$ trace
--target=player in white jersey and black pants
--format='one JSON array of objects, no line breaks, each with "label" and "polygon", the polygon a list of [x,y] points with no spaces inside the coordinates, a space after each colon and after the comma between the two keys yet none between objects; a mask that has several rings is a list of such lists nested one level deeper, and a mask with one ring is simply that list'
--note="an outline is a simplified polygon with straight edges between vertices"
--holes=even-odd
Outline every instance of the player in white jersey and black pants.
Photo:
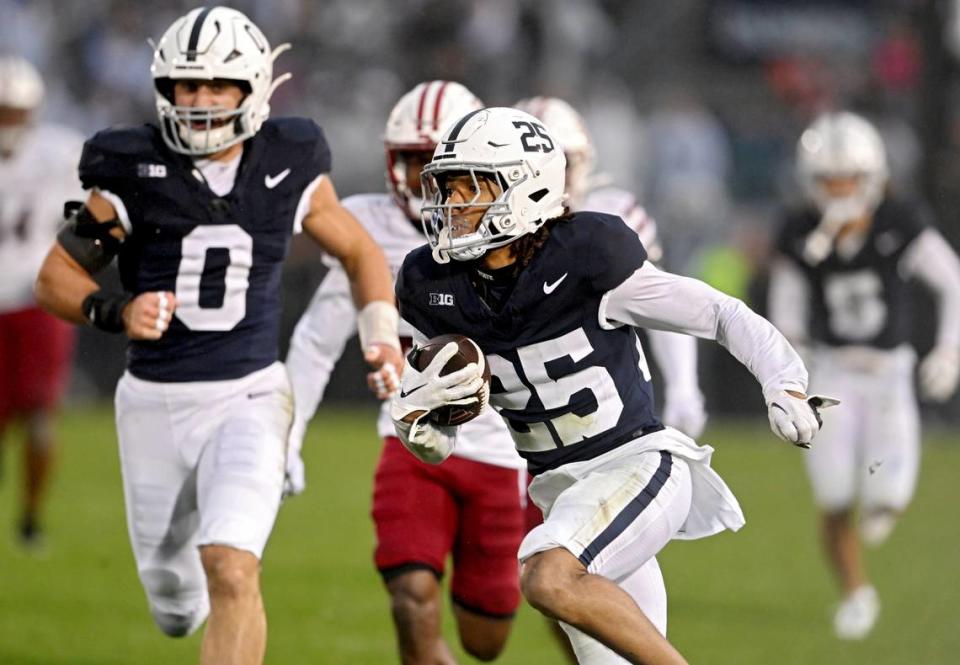
[{"label": "player in white jersey and black pants", "polygon": [[[871,631],[879,612],[879,600],[861,562],[860,542],[876,546],[884,541],[913,496],[920,463],[920,430],[913,378],[916,356],[910,342],[914,316],[910,281],[916,279],[932,290],[939,306],[935,347],[920,365],[920,387],[925,399],[944,401],[955,391],[960,370],[960,263],[951,247],[931,224],[925,205],[888,196],[888,172],[884,144],[878,132],[866,119],[847,111],[822,115],[804,132],[798,143],[797,168],[809,206],[787,218],[776,243],[780,255],[772,266],[769,308],[772,322],[793,342],[808,348],[810,372],[820,387],[845,401],[845,408],[830,414],[829,426],[806,459],[814,496],[821,511],[822,540],[843,596],[834,616],[834,632],[843,639],[861,639]],[[859,535],[853,512],[859,507]]]},{"label": "player in white jersey and black pants", "polygon": [[[278,356],[281,268],[293,233],[303,230],[344,264],[360,309],[359,326],[365,350],[377,349],[375,365],[401,362],[389,270],[377,245],[342,207],[330,180],[331,154],[320,126],[305,118],[269,118],[269,96],[286,75],[273,79],[273,61],[288,45],[273,49],[258,27],[239,11],[222,7],[198,8],[177,19],[156,45],[152,68],[159,125],[101,131],[86,143],[80,163],[80,180],[90,192],[84,204],[77,204],[47,256],[37,281],[38,301],[57,316],[128,336],[127,370],[116,388],[116,417],[128,528],[139,575],[156,625],[171,638],[191,634],[209,617],[199,657],[204,665],[261,664],[266,648],[266,618],[260,590],[261,559],[280,505],[286,448],[293,408],[290,384]],[[124,293],[101,291],[92,276],[117,256]]]},{"label": "player in white jersey and black pants", "polygon": [[76,198],[82,193],[76,167],[82,146],[82,136],[65,127],[34,122],[45,92],[41,76],[29,62],[15,55],[0,58],[0,264],[3,268],[3,278],[0,282],[0,444],[6,428],[17,418],[23,421],[25,435],[24,456],[24,495],[18,528],[20,543],[31,548],[42,544],[41,529],[42,506],[55,451],[52,417],[66,383],[73,346],[73,328],[42,311],[37,305],[32,291],[36,275],[61,222],[63,200]]}]

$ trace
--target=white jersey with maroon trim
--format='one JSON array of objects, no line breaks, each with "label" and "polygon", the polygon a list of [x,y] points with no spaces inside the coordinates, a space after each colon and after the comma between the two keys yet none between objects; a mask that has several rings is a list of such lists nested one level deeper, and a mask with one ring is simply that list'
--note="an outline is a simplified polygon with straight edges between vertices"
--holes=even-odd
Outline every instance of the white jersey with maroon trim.
[{"label": "white jersey with maroon trim", "polygon": [[659,241],[656,222],[638,202],[636,198],[632,193],[614,186],[606,186],[591,190],[586,196],[580,210],[604,213],[621,217],[628,226],[637,233],[647,253],[649,260],[655,263],[659,262],[663,253]]},{"label": "white jersey with maroon trim", "polygon": [[[333,368],[340,356],[346,343],[356,332],[356,314],[349,288],[349,281],[339,262],[329,261],[330,268],[295,330],[286,363],[293,385],[295,401],[294,428],[304,428],[319,404]],[[426,243],[423,233],[402,212],[389,194],[361,194],[343,199],[343,206],[357,218],[383,250],[395,279],[408,252]],[[454,453],[458,457],[509,468],[525,468],[525,462],[516,452],[513,441],[499,415],[491,408],[486,408],[479,417],[459,428]],[[389,402],[384,402],[378,421],[378,434],[382,437],[395,436],[394,426],[389,416]],[[399,333],[406,348],[414,334],[413,329],[401,319]]]},{"label": "white jersey with maroon trim", "polygon": [[0,159],[0,263],[5,277],[0,281],[0,313],[34,307],[33,286],[41,264],[54,239],[62,218],[64,201],[84,198],[77,171],[83,140],[81,135],[68,128],[54,125],[40,125],[29,129],[13,155],[7,159]]}]

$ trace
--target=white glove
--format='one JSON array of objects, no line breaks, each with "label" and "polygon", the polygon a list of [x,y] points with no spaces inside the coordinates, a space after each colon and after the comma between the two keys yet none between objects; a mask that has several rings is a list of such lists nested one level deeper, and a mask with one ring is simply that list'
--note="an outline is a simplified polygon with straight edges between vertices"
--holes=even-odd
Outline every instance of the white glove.
[{"label": "white glove", "polygon": [[284,482],[282,495],[284,498],[301,494],[305,489],[305,467],[300,453],[307,423],[295,421],[291,427],[288,439]]},{"label": "white glove", "polygon": [[668,391],[665,399],[662,417],[663,423],[679,430],[691,438],[696,439],[702,434],[707,420],[707,414],[704,408],[703,396],[699,392],[673,395]]},{"label": "white glove", "polygon": [[771,401],[768,406],[768,416],[771,428],[775,435],[781,439],[803,448],[809,448],[822,423],[818,410],[839,404],[838,400],[821,396],[799,397],[795,394],[785,391],[780,391]]},{"label": "white glove", "polygon": [[960,374],[960,350],[946,345],[937,345],[926,355],[919,367],[919,381],[922,394],[926,399],[937,402],[944,402],[955,392]]},{"label": "white glove", "polygon": [[287,458],[283,491],[283,497],[289,497],[301,494],[305,489],[305,468],[302,458],[299,453],[290,453]]},{"label": "white glove", "polygon": [[399,438],[407,450],[420,460],[430,464],[439,464],[452,454],[455,444],[457,427],[442,427],[428,420],[419,419],[412,424],[394,420],[395,429]]},{"label": "white glove", "polygon": [[484,387],[484,381],[478,363],[470,363],[461,369],[444,376],[439,375],[449,359],[457,353],[458,345],[454,342],[450,342],[440,350],[430,363],[423,371],[419,371],[409,362],[405,363],[399,391],[395,393],[391,401],[390,414],[395,423],[404,421],[411,414],[421,412],[415,420],[406,422],[415,425],[425,415],[436,408],[446,405],[464,405],[477,401],[475,395]]}]

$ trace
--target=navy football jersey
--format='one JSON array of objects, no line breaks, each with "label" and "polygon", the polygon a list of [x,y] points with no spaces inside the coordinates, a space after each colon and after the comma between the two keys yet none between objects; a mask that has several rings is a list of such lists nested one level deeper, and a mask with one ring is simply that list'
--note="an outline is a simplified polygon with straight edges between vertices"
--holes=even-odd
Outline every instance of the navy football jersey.
[{"label": "navy football jersey", "polygon": [[653,394],[645,359],[633,327],[612,327],[599,320],[600,299],[638,269],[647,257],[638,236],[617,217],[580,211],[554,225],[547,240],[519,276],[516,286],[496,313],[481,299],[470,278],[475,266],[464,262],[436,263],[426,245],[408,254],[397,280],[397,296],[401,316],[427,337],[448,333],[467,335],[485,352],[491,368],[491,404],[504,417],[519,452],[534,475],[566,463],[593,458],[643,434],[663,427],[654,416]]},{"label": "navy football jersey", "polygon": [[901,258],[908,247],[929,224],[926,208],[920,204],[887,199],[877,209],[862,246],[852,256],[840,256],[835,249],[818,265],[812,266],[804,258],[804,248],[807,237],[819,224],[820,214],[814,210],[805,210],[788,217],[777,239],[777,249],[801,270],[810,285],[811,297],[808,326],[811,339],[830,346],[863,345],[889,349],[909,341],[913,314],[911,304],[910,285],[898,268]]},{"label": "navy football jersey", "polygon": [[83,187],[104,189],[120,198],[132,224],[118,258],[123,287],[134,295],[149,291],[174,291],[179,303],[168,330],[159,341],[131,341],[128,348],[128,370],[146,380],[170,382],[235,379],[275,362],[278,352],[281,265],[287,253],[299,201],[307,186],[330,168],[330,152],[321,129],[309,119],[289,118],[266,121],[258,133],[246,141],[233,189],[222,198],[210,190],[190,158],[168,150],[156,126],[101,131],[85,144],[79,169]]}]

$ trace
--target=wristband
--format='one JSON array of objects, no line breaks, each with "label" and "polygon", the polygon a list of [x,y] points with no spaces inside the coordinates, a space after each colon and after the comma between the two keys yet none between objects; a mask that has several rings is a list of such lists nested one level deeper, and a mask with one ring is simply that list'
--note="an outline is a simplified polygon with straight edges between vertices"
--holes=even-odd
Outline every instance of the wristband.
[{"label": "wristband", "polygon": [[361,344],[361,348],[365,350],[373,343],[382,343],[400,350],[398,331],[399,314],[396,309],[391,303],[379,300],[370,302],[361,309],[357,317],[357,326]]},{"label": "wristband", "polygon": [[84,316],[90,324],[101,330],[112,333],[119,333],[125,330],[122,313],[125,306],[132,300],[132,295],[125,293],[114,293],[98,290],[87,296],[82,303],[81,308]]}]

